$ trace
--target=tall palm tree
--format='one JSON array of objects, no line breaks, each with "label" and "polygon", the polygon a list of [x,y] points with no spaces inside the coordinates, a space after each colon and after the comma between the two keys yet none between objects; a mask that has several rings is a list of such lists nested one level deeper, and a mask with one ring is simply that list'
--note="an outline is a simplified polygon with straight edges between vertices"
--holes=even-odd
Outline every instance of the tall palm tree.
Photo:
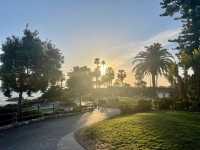
[{"label": "tall palm tree", "polygon": [[164,49],[160,43],[154,43],[153,45],[147,46],[145,51],[142,51],[137,54],[134,58],[133,63],[132,61],[133,67],[133,72],[137,73],[136,74],[140,73],[142,75],[150,75],[153,88],[157,87],[156,86],[156,82],[158,75],[161,75],[166,72],[168,67],[169,67],[172,62],[172,60],[173,56],[166,50],[168,49]]},{"label": "tall palm tree", "polygon": [[100,59],[99,58],[95,58],[94,60],[94,64],[98,67],[99,67],[100,61]]},{"label": "tall palm tree", "polygon": [[115,76],[115,75],[114,71],[112,67],[108,67],[106,70],[106,75],[108,78],[108,87],[112,87],[112,81],[114,80]]},{"label": "tall palm tree", "polygon": [[99,67],[100,63],[100,59],[99,58],[95,58],[94,61],[94,65],[95,63],[96,67],[94,71],[95,80],[96,88],[100,87],[99,86],[99,78],[101,74],[100,69],[100,65]]},{"label": "tall palm tree", "polygon": [[103,66],[107,63],[103,60],[102,59],[101,63]]}]

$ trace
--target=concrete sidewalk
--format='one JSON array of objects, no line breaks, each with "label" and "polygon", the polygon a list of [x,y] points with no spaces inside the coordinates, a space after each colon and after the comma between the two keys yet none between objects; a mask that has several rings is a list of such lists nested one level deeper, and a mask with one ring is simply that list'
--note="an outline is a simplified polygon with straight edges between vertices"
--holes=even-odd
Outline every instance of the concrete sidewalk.
[{"label": "concrete sidewalk", "polygon": [[77,142],[74,138],[74,132],[77,130],[83,127],[91,125],[95,123],[106,119],[110,117],[112,117],[121,113],[120,112],[118,109],[105,109],[101,111],[97,110],[96,110],[91,113],[87,113],[83,115],[75,126],[76,126],[76,130],[75,129],[72,133],[68,134],[62,138],[59,142],[57,146],[57,150],[84,150],[84,148],[77,143]]}]

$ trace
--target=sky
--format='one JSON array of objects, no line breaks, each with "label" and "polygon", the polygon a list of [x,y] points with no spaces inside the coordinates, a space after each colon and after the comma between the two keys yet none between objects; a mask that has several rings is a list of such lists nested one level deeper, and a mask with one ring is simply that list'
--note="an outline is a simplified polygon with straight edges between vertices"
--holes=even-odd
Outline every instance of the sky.
[{"label": "sky", "polygon": [[[154,42],[158,42],[162,43],[164,47],[171,47],[171,45],[168,41],[168,39],[174,39],[180,31],[181,24],[168,17],[159,17],[162,12],[160,5],[160,0],[56,0],[7,0],[1,2],[0,9],[0,43],[4,42],[6,37],[13,35],[20,36],[27,23],[31,29],[38,29],[40,36],[43,40],[50,40],[55,44],[57,48],[61,49],[65,57],[65,62],[63,66],[63,69],[66,73],[71,70],[73,66],[81,65],[87,65],[94,68],[93,59],[97,57],[106,61],[107,65],[115,68],[113,69],[125,69],[128,75],[126,81],[133,85],[134,81],[134,76],[131,72],[131,61],[136,54],[147,46]],[[167,85],[168,83],[162,78],[160,78],[160,85]]]}]

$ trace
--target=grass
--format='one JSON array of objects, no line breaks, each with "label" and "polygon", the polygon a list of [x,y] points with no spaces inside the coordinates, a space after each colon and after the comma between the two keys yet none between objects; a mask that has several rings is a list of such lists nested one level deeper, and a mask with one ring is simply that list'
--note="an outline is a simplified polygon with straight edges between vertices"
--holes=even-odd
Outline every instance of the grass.
[{"label": "grass", "polygon": [[152,113],[140,113],[135,115],[123,116],[107,120],[101,122],[86,128],[80,130],[76,135],[76,136],[80,143],[88,149],[115,150],[198,150],[200,146],[200,113],[178,112],[154,112]]}]

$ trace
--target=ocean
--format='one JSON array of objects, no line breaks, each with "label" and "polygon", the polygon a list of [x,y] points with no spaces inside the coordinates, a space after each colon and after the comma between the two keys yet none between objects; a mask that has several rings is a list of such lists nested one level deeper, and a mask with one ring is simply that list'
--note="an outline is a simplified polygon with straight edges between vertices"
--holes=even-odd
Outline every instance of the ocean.
[{"label": "ocean", "polygon": [[[9,99],[8,98],[4,96],[2,92],[0,92],[0,106],[4,106],[10,104],[16,104],[17,102],[10,101],[6,101]],[[23,98],[27,99],[31,99],[29,100],[34,99],[38,97],[42,95],[40,94],[42,93],[38,92],[33,94],[31,95],[33,96],[29,97],[25,94],[24,94]],[[18,94],[17,93],[13,93],[11,98],[19,97],[18,96]]]}]

